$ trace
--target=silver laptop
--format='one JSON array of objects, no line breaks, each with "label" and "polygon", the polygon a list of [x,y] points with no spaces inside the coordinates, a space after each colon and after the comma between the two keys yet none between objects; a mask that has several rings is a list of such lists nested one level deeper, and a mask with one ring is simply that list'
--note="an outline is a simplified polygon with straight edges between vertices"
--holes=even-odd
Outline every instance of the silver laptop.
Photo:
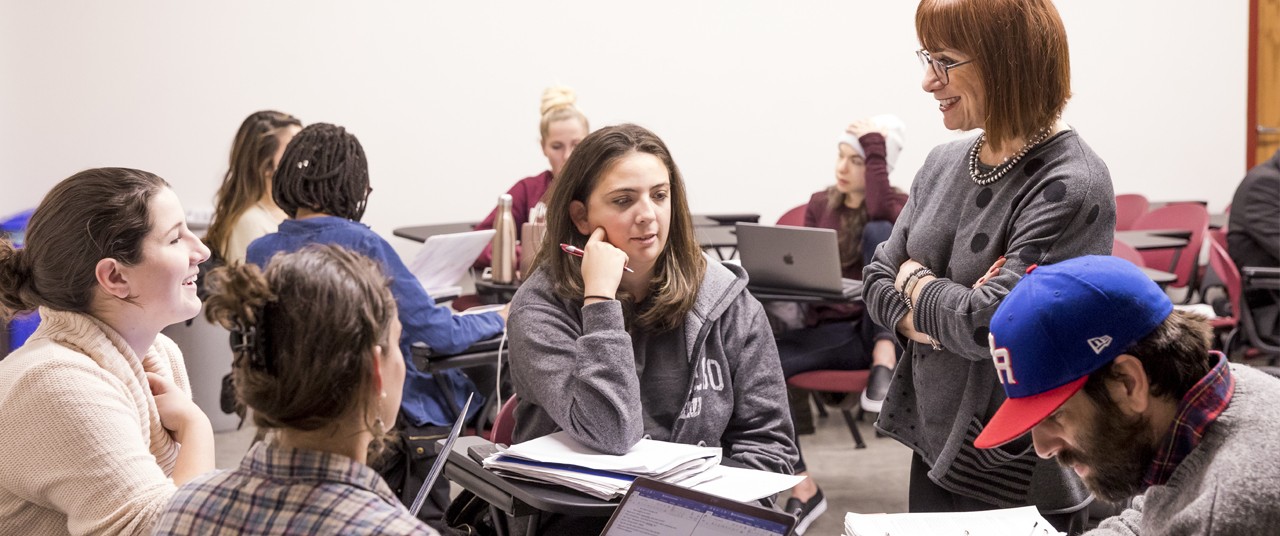
[{"label": "silver laptop", "polygon": [[861,281],[842,278],[836,231],[828,229],[788,226],[772,226],[741,222],[736,224],[737,246],[742,265],[749,275],[749,288],[753,294],[788,295],[805,295],[834,300],[851,300],[860,298],[862,288]]},{"label": "silver laptop", "polygon": [[735,535],[764,536],[788,536],[797,521],[792,516],[759,506],[742,503],[643,477],[637,477],[620,503],[601,536],[651,536],[657,534],[666,536]]}]

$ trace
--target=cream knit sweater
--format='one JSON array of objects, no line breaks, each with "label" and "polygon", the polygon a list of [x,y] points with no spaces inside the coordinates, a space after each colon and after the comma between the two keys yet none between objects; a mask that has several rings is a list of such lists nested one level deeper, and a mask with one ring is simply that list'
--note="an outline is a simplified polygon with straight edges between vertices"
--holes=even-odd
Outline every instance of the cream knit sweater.
[{"label": "cream knit sweater", "polygon": [[31,535],[72,534],[148,534],[176,488],[169,476],[174,467],[179,447],[163,428],[145,374],[150,371],[171,378],[189,397],[190,389],[181,353],[172,341],[161,334],[141,360],[114,330],[89,315],[40,308],[41,324],[25,345],[0,362],[0,533]]}]

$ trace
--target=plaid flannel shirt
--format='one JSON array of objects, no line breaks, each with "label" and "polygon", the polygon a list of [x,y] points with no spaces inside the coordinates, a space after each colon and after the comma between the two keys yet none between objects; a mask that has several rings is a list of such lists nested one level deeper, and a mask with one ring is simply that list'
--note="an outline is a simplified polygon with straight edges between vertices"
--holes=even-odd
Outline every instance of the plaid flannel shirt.
[{"label": "plaid flannel shirt", "polygon": [[1229,405],[1234,389],[1235,382],[1225,356],[1217,352],[1213,352],[1219,359],[1217,365],[1188,391],[1179,403],[1175,417],[1166,438],[1160,445],[1154,458],[1143,479],[1144,488],[1165,484],[1185,457],[1198,446],[1206,430]]},{"label": "plaid flannel shirt", "polygon": [[373,469],[352,459],[333,453],[283,448],[259,443],[250,449],[237,469],[212,473],[192,481],[179,489],[157,526],[156,535],[232,535],[343,534],[437,535],[435,531],[412,516]]}]

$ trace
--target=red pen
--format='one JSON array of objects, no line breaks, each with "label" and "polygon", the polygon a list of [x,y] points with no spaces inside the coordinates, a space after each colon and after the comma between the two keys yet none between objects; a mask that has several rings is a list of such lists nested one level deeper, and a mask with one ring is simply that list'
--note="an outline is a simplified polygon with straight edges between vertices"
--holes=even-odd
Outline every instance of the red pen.
[{"label": "red pen", "polygon": [[[574,246],[565,243],[561,243],[560,247],[562,251],[569,254],[580,258],[584,256],[584,251]],[[626,272],[635,273],[630,267],[624,266],[623,268]]]}]

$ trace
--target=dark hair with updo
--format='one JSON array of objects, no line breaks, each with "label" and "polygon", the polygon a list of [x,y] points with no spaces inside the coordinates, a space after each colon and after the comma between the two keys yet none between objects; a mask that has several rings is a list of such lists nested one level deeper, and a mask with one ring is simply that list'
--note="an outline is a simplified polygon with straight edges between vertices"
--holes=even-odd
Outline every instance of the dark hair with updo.
[{"label": "dark hair with updo", "polygon": [[8,240],[0,240],[0,304],[4,317],[41,306],[88,314],[97,282],[95,271],[99,260],[112,258],[126,265],[135,265],[142,261],[143,240],[151,230],[149,203],[153,196],[170,185],[161,178],[146,171],[123,168],[96,168],[77,173],[57,184],[44,198],[31,217],[25,236],[25,248],[17,251]]},{"label": "dark hair with updo", "polygon": [[375,365],[369,354],[375,344],[387,349],[400,342],[389,340],[392,323],[398,312],[385,275],[373,260],[335,245],[311,244],[295,252],[278,254],[271,258],[264,272],[252,264],[220,267],[209,274],[210,294],[205,304],[207,318],[231,330],[242,343],[235,345],[232,372],[239,399],[253,410],[254,420],[259,427],[317,430],[354,410],[368,416],[368,399],[360,394],[368,391]]},{"label": "dark hair with updo", "polygon": [[304,209],[357,221],[362,218],[370,188],[368,165],[365,153],[357,138],[342,127],[325,123],[316,123],[302,129],[287,146],[273,178],[272,193],[274,202],[292,218],[296,218],[298,209]]}]

